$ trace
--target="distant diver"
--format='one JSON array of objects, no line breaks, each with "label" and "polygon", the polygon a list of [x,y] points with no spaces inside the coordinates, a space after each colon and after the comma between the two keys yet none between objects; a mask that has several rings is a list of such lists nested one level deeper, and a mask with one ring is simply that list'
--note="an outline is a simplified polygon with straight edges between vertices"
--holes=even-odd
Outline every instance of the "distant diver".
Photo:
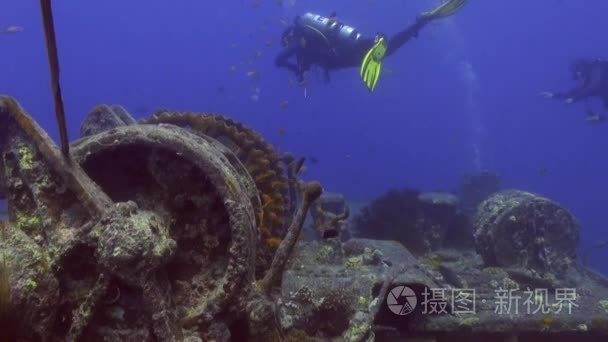
[{"label": "distant diver", "polygon": [[601,99],[605,107],[608,108],[608,60],[600,59],[593,59],[591,60],[577,60],[571,64],[570,69],[573,79],[579,83],[578,87],[566,92],[553,92],[545,91],[540,94],[546,97],[561,100],[568,104],[593,97],[597,97]]},{"label": "distant diver", "polygon": [[[416,18],[416,22],[407,28],[389,39],[383,34],[379,33],[373,38],[364,36],[352,27],[338,21],[335,11],[328,18],[312,13],[306,13],[295,18],[294,25],[289,27],[283,32],[281,41],[284,48],[275,59],[275,66],[287,68],[295,74],[299,82],[304,82],[304,75],[313,66],[318,66],[323,69],[325,81],[329,82],[329,71],[352,67],[360,67],[360,75],[370,91],[374,91],[380,75],[383,58],[394,53],[409,40],[417,36],[420,29],[433,20],[453,15],[466,4],[467,0],[449,0],[431,11],[423,13]],[[289,60],[295,56],[295,63]]]}]

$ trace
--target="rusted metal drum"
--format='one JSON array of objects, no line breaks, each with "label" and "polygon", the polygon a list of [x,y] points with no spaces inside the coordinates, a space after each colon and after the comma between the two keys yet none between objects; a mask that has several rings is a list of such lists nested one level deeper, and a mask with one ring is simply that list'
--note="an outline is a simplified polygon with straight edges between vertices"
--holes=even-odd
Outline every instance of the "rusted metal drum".
[{"label": "rusted metal drum", "polygon": [[565,209],[558,204],[546,198],[531,193],[520,191],[503,191],[495,194],[480,204],[475,218],[475,237],[477,249],[486,264],[492,266],[532,269],[542,273],[549,272],[560,273],[576,260],[576,249],[579,237],[579,226],[574,217]]}]

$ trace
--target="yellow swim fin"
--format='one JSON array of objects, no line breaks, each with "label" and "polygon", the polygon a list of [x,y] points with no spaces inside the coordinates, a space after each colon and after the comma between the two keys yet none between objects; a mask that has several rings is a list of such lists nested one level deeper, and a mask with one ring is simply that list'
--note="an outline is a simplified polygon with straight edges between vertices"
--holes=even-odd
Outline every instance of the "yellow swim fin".
[{"label": "yellow swim fin", "polygon": [[448,0],[436,8],[430,11],[421,13],[421,17],[429,19],[434,19],[446,17],[452,15],[462,8],[467,2],[467,0]]},{"label": "yellow swim fin", "polygon": [[360,75],[366,85],[370,91],[373,91],[378,81],[382,67],[382,60],[384,57],[387,49],[387,45],[385,40],[383,37],[379,36],[370,50],[368,51],[363,59],[360,70]]}]

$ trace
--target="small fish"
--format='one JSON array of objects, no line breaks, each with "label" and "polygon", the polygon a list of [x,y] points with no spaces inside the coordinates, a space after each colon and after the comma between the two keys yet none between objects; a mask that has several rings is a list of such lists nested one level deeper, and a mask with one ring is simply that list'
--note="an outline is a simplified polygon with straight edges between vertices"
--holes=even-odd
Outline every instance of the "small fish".
[{"label": "small fish", "polygon": [[591,124],[595,124],[604,122],[606,119],[607,118],[603,115],[596,113],[592,111],[588,111],[586,119],[587,122]]},{"label": "small fish", "polygon": [[287,109],[289,106],[289,102],[287,100],[283,100],[285,101],[280,102],[279,107],[282,109]]},{"label": "small fish", "polygon": [[272,38],[270,38],[266,40],[264,44],[265,44],[266,47],[269,47],[273,45],[274,41],[274,39]]},{"label": "small fish", "polygon": [[293,87],[295,83],[294,79],[292,78],[288,78],[288,85],[289,87]]},{"label": "small fish", "polygon": [[252,96],[251,94],[250,99],[254,102],[258,102],[260,94],[261,91],[259,87],[256,87],[252,88]]},{"label": "small fish", "polygon": [[2,29],[1,33],[12,34],[19,33],[24,31],[24,28],[20,26],[12,25],[14,26],[9,26]]},{"label": "small fish", "polygon": [[235,65],[231,65],[233,66],[230,66],[229,70],[231,73],[235,73],[237,71],[237,67]]},{"label": "small fish", "polygon": [[256,50],[254,54],[254,59],[256,59],[261,56],[262,56],[262,51],[258,50]]},{"label": "small fish", "polygon": [[239,46],[238,45],[237,43],[232,43],[231,46],[231,48],[235,48]]},{"label": "small fish", "polygon": [[281,25],[286,27],[289,26],[289,22],[288,21],[284,19],[280,19],[279,21],[281,24]]},{"label": "small fish", "polygon": [[546,175],[546,174],[548,170],[546,168],[542,167],[541,167],[537,169],[538,174],[542,176]]},{"label": "small fish", "polygon": [[259,71],[255,70],[252,70],[247,72],[247,77],[258,80],[260,76]]},{"label": "small fish", "polygon": [[345,158],[350,159],[352,157],[351,154],[347,154],[346,153]]},{"label": "small fish", "polygon": [[284,136],[286,132],[287,131],[283,128],[279,128],[278,127],[277,132],[279,135],[280,136]]},{"label": "small fish", "polygon": [[260,8],[262,6],[262,2],[260,1],[254,1],[251,3],[251,7],[254,8]]},{"label": "small fish", "polygon": [[296,3],[296,0],[290,0],[289,6],[290,5],[291,7],[295,7]]},{"label": "small fish", "polygon": [[312,156],[310,156],[309,159],[312,164],[318,164],[318,159],[316,157]]}]

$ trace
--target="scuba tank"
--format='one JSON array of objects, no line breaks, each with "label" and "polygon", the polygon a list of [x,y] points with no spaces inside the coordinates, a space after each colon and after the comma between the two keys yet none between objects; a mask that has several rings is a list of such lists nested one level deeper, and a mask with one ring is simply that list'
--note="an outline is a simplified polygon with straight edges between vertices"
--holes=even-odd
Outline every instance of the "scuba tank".
[{"label": "scuba tank", "polygon": [[357,30],[352,27],[319,15],[308,12],[303,15],[298,17],[295,24],[312,29],[323,36],[327,40],[350,41],[355,41],[362,37],[362,36]]}]

